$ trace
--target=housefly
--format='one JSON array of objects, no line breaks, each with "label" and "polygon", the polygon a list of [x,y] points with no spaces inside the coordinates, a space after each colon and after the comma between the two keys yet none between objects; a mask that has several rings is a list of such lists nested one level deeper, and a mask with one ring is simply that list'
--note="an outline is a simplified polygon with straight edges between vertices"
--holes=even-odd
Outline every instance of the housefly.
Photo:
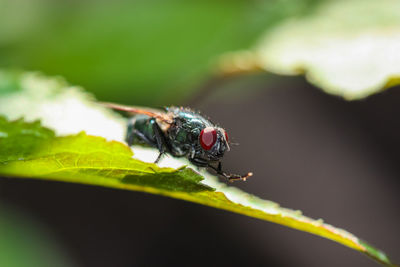
[{"label": "housefly", "polygon": [[209,120],[205,118],[198,113],[187,108],[177,107],[169,107],[164,111],[161,111],[127,106],[111,103],[103,103],[104,106],[117,110],[124,111],[135,115],[130,118],[127,129],[126,140],[129,146],[136,144],[149,146],[157,148],[160,153],[154,163],[157,163],[166,152],[175,157],[186,157],[193,164],[199,167],[208,167],[216,171],[217,174],[231,181],[238,180],[245,180],[253,174],[250,172],[245,175],[228,174],[223,171],[221,160],[225,152],[230,150],[228,135],[226,131],[222,128],[218,127]]}]

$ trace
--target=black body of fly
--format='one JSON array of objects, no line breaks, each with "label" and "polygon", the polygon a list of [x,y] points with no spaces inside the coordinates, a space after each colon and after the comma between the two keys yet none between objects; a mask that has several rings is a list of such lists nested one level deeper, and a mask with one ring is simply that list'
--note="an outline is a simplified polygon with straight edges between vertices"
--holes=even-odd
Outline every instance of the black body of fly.
[{"label": "black body of fly", "polygon": [[208,167],[213,169],[220,175],[231,181],[238,180],[245,180],[253,174],[251,173],[244,175],[228,174],[222,171],[222,165],[221,160],[225,152],[230,150],[228,136],[225,130],[216,126],[210,121],[206,119],[196,112],[186,108],[170,107],[164,112],[125,106],[109,103],[104,103],[105,106],[135,114],[129,121],[126,139],[129,146],[136,144],[146,145],[154,147],[158,149],[160,153],[155,162],[156,164],[164,153],[168,153],[175,157],[186,157],[190,162],[199,167]]}]

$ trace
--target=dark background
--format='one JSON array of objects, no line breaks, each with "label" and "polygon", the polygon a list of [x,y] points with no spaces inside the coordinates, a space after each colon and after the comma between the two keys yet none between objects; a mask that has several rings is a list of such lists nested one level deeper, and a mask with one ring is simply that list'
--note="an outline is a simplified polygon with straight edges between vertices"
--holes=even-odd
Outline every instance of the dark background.
[{"label": "dark background", "polygon": [[[226,154],[225,167],[235,172],[253,171],[256,175],[246,182],[239,182],[234,185],[263,198],[275,201],[286,207],[303,210],[304,214],[316,218],[323,218],[326,222],[345,229],[377,246],[399,261],[398,246],[400,212],[398,208],[399,169],[398,158],[400,129],[397,120],[400,110],[397,104],[400,99],[400,89],[395,88],[362,101],[348,102],[325,94],[309,85],[301,78],[254,76],[216,80],[207,84],[200,94],[202,103],[194,105],[226,128],[233,140],[241,143]],[[191,203],[148,194],[79,185],[38,181],[0,179],[0,201],[21,212],[31,220],[37,221],[62,249],[65,257],[77,266],[302,266],[377,266],[374,262],[357,252],[322,238],[259,220]],[[245,96],[239,92],[248,90]]]}]

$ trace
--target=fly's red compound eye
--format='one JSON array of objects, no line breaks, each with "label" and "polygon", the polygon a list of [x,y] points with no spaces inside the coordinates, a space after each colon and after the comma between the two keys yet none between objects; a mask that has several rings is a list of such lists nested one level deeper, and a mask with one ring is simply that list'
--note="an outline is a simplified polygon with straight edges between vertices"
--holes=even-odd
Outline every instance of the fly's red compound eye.
[{"label": "fly's red compound eye", "polygon": [[200,143],[203,149],[206,150],[210,150],[212,147],[216,142],[217,138],[217,134],[216,130],[212,127],[207,127],[203,129],[200,134]]},{"label": "fly's red compound eye", "polygon": [[225,130],[224,135],[225,133],[225,139],[227,143],[229,140],[227,132]]}]

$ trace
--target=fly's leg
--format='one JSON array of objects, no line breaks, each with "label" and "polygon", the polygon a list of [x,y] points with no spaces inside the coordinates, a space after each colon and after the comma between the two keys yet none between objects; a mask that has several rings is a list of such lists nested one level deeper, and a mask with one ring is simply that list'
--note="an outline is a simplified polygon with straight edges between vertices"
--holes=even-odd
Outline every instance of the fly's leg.
[{"label": "fly's leg", "polygon": [[189,150],[189,159],[194,159],[195,157],[196,152],[195,147],[196,146],[192,145]]},{"label": "fly's leg", "polygon": [[158,163],[164,153],[166,153],[168,148],[168,144],[166,140],[165,136],[160,127],[157,123],[155,118],[150,119],[150,121],[152,125],[152,127],[154,134],[154,135],[156,142],[156,147],[158,148],[159,152],[159,154],[157,158],[154,163]]},{"label": "fly's leg", "polygon": [[232,182],[237,180],[241,180],[246,181],[247,179],[248,178],[252,176],[253,174],[254,173],[250,172],[245,175],[229,174],[227,174],[222,171],[222,166],[221,162],[218,162],[218,167],[216,167],[210,164],[208,161],[196,158],[189,158],[189,161],[195,165],[199,167],[209,167],[216,171],[218,175],[220,175],[225,178]]},{"label": "fly's leg", "polygon": [[237,180],[241,180],[246,181],[247,179],[248,178],[252,176],[253,174],[254,173],[250,172],[245,175],[230,174],[226,174],[226,173],[222,171],[222,163],[220,162],[218,162],[218,167],[216,167],[212,165],[208,164],[208,167],[212,168],[214,170],[220,175],[232,182]]},{"label": "fly's leg", "polygon": [[197,169],[200,173],[201,168],[208,167],[208,162],[201,159],[196,158],[194,157],[195,153],[194,151],[194,147],[192,147],[189,152],[189,156],[188,158],[189,162],[190,162],[197,167]]}]

